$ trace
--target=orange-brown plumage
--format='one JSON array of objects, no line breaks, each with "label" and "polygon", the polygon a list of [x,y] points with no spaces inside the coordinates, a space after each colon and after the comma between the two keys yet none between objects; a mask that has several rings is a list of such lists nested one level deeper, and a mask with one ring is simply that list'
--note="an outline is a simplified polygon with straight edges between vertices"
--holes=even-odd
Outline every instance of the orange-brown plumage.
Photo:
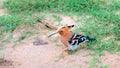
[{"label": "orange-brown plumage", "polygon": [[64,45],[68,47],[69,45],[69,43],[68,42],[73,35],[72,31],[71,33],[70,30],[71,28],[75,26],[73,25],[71,26],[63,27],[58,30],[58,32],[60,35],[60,40]]}]

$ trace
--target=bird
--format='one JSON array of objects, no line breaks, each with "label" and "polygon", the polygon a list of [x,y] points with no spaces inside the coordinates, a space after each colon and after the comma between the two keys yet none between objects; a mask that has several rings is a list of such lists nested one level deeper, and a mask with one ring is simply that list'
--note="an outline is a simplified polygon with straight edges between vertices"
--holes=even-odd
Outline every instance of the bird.
[{"label": "bird", "polygon": [[57,32],[51,34],[47,37],[51,37],[53,35],[58,33],[60,36],[60,41],[67,47],[67,51],[68,50],[74,51],[75,50],[83,43],[91,41],[95,41],[97,39],[93,38],[90,38],[92,37],[82,35],[75,33],[72,31],[70,30],[76,25],[71,25],[69,26],[61,27],[61,28],[57,30]]}]

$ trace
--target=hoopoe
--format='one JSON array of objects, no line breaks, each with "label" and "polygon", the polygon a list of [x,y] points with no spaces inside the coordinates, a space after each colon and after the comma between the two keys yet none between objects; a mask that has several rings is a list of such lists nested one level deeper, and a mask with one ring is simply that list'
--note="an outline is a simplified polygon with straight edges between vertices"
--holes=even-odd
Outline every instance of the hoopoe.
[{"label": "hoopoe", "polygon": [[59,29],[58,30],[58,31],[48,36],[49,37],[57,33],[59,33],[60,37],[60,41],[66,46],[68,47],[68,50],[72,50],[73,51],[77,49],[81,44],[89,41],[93,41],[97,39],[94,38],[91,38],[87,36],[82,36],[84,35],[77,34],[71,31],[70,30],[75,26],[73,25],[69,26],[63,27]]}]

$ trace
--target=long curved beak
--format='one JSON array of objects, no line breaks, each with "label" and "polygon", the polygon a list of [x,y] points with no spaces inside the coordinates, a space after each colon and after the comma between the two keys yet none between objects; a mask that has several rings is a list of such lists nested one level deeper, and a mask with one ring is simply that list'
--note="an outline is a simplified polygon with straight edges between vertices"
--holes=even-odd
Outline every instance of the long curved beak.
[{"label": "long curved beak", "polygon": [[58,33],[59,32],[55,32],[49,35],[48,34],[48,38]]}]

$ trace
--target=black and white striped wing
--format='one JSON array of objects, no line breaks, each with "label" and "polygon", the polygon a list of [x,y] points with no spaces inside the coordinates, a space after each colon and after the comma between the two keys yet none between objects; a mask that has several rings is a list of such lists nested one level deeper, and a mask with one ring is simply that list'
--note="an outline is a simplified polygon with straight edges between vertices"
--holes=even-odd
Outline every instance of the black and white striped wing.
[{"label": "black and white striped wing", "polygon": [[87,37],[80,35],[76,34],[75,33],[69,42],[71,45],[80,45],[82,43],[89,41],[87,38]]}]

